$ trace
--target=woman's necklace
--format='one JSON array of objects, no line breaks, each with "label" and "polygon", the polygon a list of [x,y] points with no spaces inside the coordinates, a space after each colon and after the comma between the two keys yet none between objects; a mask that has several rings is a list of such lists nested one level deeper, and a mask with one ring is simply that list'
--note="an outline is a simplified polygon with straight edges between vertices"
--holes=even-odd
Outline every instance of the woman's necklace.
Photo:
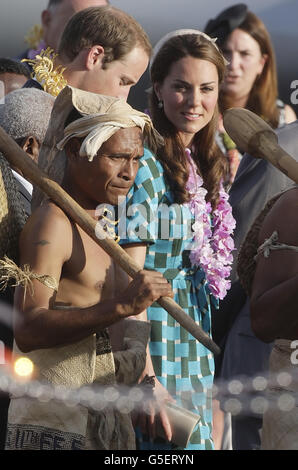
[{"label": "woman's necklace", "polygon": [[192,265],[199,266],[204,270],[210,291],[215,297],[222,300],[226,294],[231,285],[229,277],[233,260],[232,252],[234,249],[234,243],[231,236],[235,227],[235,220],[232,214],[232,209],[228,201],[228,195],[225,191],[221,182],[219,192],[220,198],[219,203],[213,212],[210,202],[206,202],[207,191],[203,186],[203,180],[197,173],[195,164],[192,158],[190,149],[186,149],[186,153],[189,161],[189,176],[186,187],[191,196],[191,200],[187,204],[195,220],[192,228],[194,232],[193,244],[194,248],[191,250],[190,259]]}]

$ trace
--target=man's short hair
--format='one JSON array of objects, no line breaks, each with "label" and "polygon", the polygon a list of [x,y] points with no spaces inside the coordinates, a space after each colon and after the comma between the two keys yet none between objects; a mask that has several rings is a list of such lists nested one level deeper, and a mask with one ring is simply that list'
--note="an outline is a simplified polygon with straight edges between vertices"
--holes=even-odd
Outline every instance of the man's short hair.
[{"label": "man's short hair", "polygon": [[27,66],[21,63],[16,61],[9,58],[0,58],[0,74],[9,73],[11,74],[22,75],[29,79],[30,79],[30,72]]},{"label": "man's short hair", "polygon": [[119,60],[125,56],[136,47],[143,48],[150,58],[152,47],[150,41],[146,33],[138,22],[133,17],[122,11],[112,6],[103,6],[101,7],[91,7],[83,10],[75,14],[69,21],[63,33],[60,43],[58,52],[62,57],[72,61],[83,49],[92,47],[96,45],[101,45],[104,49],[105,53],[104,62],[109,63],[115,60]]},{"label": "man's short hair", "polygon": [[49,0],[47,8],[48,9],[58,4],[60,4],[64,1],[62,0]]},{"label": "man's short hair", "polygon": [[[48,9],[52,7],[62,3],[65,0],[49,0],[47,8]],[[105,1],[107,2],[105,3],[110,4],[110,1],[108,0]]]},{"label": "man's short hair", "polygon": [[14,91],[6,95],[5,99],[5,103],[0,105],[0,124],[3,128],[14,140],[18,140],[33,136],[37,139],[40,144],[43,142],[49,122],[51,113],[55,100],[53,96],[43,91],[33,88],[23,88]]}]

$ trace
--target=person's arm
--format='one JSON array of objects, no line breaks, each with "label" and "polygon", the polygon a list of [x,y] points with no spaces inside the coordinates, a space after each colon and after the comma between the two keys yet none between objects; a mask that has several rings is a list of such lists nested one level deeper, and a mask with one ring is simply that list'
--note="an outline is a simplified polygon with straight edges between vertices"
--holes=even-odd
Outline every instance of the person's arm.
[{"label": "person's arm", "polygon": [[[170,286],[160,273],[141,271],[125,290],[121,288],[114,299],[106,300],[88,308],[55,310],[51,307],[55,295],[54,291],[37,280],[32,280],[33,294],[28,287],[24,297],[24,288],[20,287],[16,289],[14,323],[14,332],[16,341],[20,349],[25,352],[37,349],[60,346],[78,341],[126,317],[139,314],[162,295],[171,295]],[[21,237],[20,248],[21,266],[28,264],[32,272],[42,275],[51,276],[59,282],[63,265],[70,257],[72,250],[72,233],[71,224],[59,208],[49,207],[36,213],[26,226]]]},{"label": "person's arm", "polygon": [[[257,337],[264,342],[272,342],[275,338],[297,339],[298,327],[297,305],[298,301],[298,253],[292,250],[282,249],[270,252],[268,259],[262,254],[258,255],[251,297],[251,314],[252,328]],[[265,219],[259,236],[259,246],[276,231],[278,235],[278,242],[293,246],[298,246],[298,188],[285,193],[275,204]]]}]

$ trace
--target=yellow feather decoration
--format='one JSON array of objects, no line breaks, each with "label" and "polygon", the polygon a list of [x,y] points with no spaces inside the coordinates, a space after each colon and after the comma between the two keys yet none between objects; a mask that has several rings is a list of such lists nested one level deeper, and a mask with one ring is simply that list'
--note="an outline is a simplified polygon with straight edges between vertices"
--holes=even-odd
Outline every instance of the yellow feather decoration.
[{"label": "yellow feather decoration", "polygon": [[63,77],[63,73],[67,67],[62,67],[61,65],[54,69],[54,61],[58,54],[54,53],[54,50],[49,47],[45,50],[42,50],[40,54],[35,57],[35,59],[23,59],[22,62],[28,62],[31,66],[33,70],[33,75],[43,88],[47,92],[52,95],[56,97],[62,90],[67,84],[67,80]]},{"label": "yellow feather decoration", "polygon": [[24,38],[25,41],[29,47],[29,48],[33,49],[37,49],[40,42],[43,38],[43,30],[41,25],[37,24],[30,29]]}]

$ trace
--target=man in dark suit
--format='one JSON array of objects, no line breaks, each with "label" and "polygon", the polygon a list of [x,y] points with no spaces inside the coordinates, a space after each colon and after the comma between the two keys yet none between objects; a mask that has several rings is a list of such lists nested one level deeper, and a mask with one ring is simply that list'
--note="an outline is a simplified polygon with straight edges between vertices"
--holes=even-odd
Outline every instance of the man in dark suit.
[{"label": "man in dark suit", "polygon": [[[31,158],[37,162],[39,149],[44,139],[54,101],[52,96],[42,91],[33,89],[18,89],[5,96],[5,103],[0,105],[0,125],[20,146]],[[3,220],[2,207],[0,208],[1,216],[0,230],[1,236],[8,239],[7,245],[9,252],[13,252],[11,245],[12,231],[14,232],[21,228],[26,219],[31,213],[32,184],[25,179],[18,168],[11,168],[0,153],[0,170],[6,193],[9,215],[9,224]],[[6,320],[13,315],[7,315],[9,307],[13,305],[13,289],[8,287],[5,291],[0,292],[0,337],[1,345],[8,349],[12,349],[13,338],[11,324]],[[7,396],[3,395],[0,390],[0,449],[4,448],[9,400]],[[1,252],[0,257],[7,253]],[[3,238],[0,245],[3,246]],[[4,360],[8,359],[6,354]]]},{"label": "man in dark suit", "polygon": [[[219,362],[217,374],[223,379],[230,380],[235,377],[244,375],[252,377],[259,373],[268,371],[268,361],[272,346],[257,339],[251,330],[249,304],[249,300],[238,279],[237,272],[237,256],[239,249],[256,217],[272,197],[294,185],[293,181],[263,159],[256,159],[245,153],[242,159],[235,179],[230,191],[230,201],[236,221],[234,236],[236,251],[234,255],[234,262],[231,276],[232,286],[225,299],[221,302],[220,311],[215,312],[213,320],[213,338],[222,347],[223,353]],[[260,448],[260,432],[262,425],[262,417],[251,412],[246,415],[232,416],[232,430],[233,450]],[[280,145],[298,161],[298,121],[276,130]]]}]

